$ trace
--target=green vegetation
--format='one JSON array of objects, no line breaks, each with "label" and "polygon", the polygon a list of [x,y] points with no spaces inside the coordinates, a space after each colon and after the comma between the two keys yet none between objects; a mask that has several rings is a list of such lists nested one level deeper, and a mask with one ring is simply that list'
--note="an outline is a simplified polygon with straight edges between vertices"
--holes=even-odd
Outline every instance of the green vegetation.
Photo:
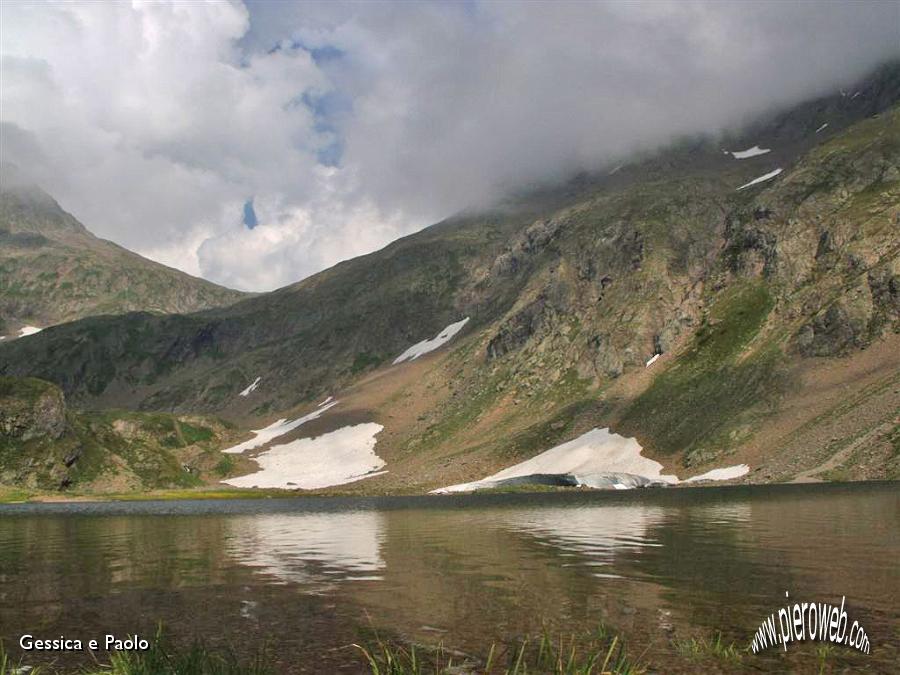
[{"label": "green vegetation", "polygon": [[[16,486],[36,493],[54,491],[98,493],[114,485],[121,489],[123,481],[135,489],[190,488],[205,484],[203,479],[220,478],[234,467],[233,460],[218,451],[228,433],[225,425],[213,419],[177,416],[167,413],[145,413],[112,410],[89,412],[67,410],[62,392],[52,384],[38,379],[0,377],[0,485]],[[22,495],[0,492],[0,501],[18,501]]]},{"label": "green vegetation", "polygon": [[189,445],[210,440],[213,436],[212,430],[206,427],[200,426],[195,426],[189,423],[176,421],[175,424],[180,427],[182,440],[184,444]]},{"label": "green vegetation", "polygon": [[767,287],[761,283],[743,282],[724,292],[711,308],[708,319],[696,333],[692,346],[671,367],[657,376],[650,387],[634,401],[623,416],[621,428],[628,434],[640,436],[659,452],[670,454],[683,450],[689,452],[701,449],[705,443],[728,445],[728,431],[741,416],[777,390],[780,383],[777,371],[782,352],[774,345],[762,344],[751,347],[751,342],[759,333],[771,309],[773,301]]},{"label": "green vegetation", "polygon": [[357,374],[376,367],[385,361],[385,357],[367,352],[359,352],[356,355],[351,366],[351,374]]},{"label": "green vegetation", "polygon": [[550,675],[632,675],[645,672],[642,668],[627,658],[624,644],[616,637],[610,637],[602,627],[594,634],[579,640],[575,636],[552,638],[546,630],[536,641],[524,640],[518,643],[504,646],[493,645],[484,659],[478,659],[448,652],[442,645],[432,648],[404,646],[384,641],[376,635],[373,643],[368,646],[354,645],[363,654],[372,675],[448,675],[464,672],[504,675],[525,675],[530,672]]},{"label": "green vegetation", "polygon": [[[386,642],[376,635],[370,646],[353,645],[361,654],[372,675],[449,675],[462,672],[478,672],[487,675],[525,675],[530,672],[551,675],[636,675],[645,671],[627,658],[625,649],[618,637],[609,637],[602,628],[581,641],[571,637],[551,638],[547,632],[534,641],[525,640],[505,647],[493,646],[485,658],[479,660],[449,652],[441,645],[434,648],[408,647]],[[82,668],[77,672],[81,675],[267,675],[275,671],[265,650],[248,659],[240,659],[231,649],[215,650],[198,641],[183,649],[175,648],[161,627],[146,651],[112,652],[108,662]],[[0,640],[0,675],[18,675],[21,663],[13,663]],[[52,666],[38,666],[28,670],[29,675],[56,675],[63,672]]]},{"label": "green vegetation", "polygon": [[225,455],[219,460],[214,469],[217,475],[221,477],[227,477],[233,470],[235,465],[235,461],[233,457],[229,455]]},{"label": "green vegetation", "polygon": [[733,642],[727,644],[723,642],[721,633],[717,633],[715,638],[700,637],[700,638],[693,637],[685,639],[673,639],[673,646],[678,654],[688,659],[700,661],[713,659],[729,663],[733,665],[740,663],[746,650],[738,648]]}]

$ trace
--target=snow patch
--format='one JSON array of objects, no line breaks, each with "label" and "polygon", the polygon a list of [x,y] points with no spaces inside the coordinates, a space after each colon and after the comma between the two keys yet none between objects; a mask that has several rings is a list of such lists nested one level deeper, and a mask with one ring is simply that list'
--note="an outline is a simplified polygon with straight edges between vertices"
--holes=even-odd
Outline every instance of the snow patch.
[{"label": "snow patch", "polygon": [[[507,485],[533,483],[564,485],[578,485],[597,488],[628,489],[657,484],[677,484],[681,481],[675,476],[661,473],[663,467],[660,463],[641,455],[642,448],[636,440],[610,432],[608,428],[599,429],[595,428],[579,437],[550,449],[534,457],[480,480],[436,489],[431,494],[440,494],[471,491]],[[749,472],[749,467],[745,464],[717,469],[688,479],[684,482],[707,480],[728,480],[742,476]],[[554,476],[559,480],[551,481]]]},{"label": "snow patch", "polygon": [[744,159],[769,153],[772,149],[765,149],[755,145],[755,146],[742,151],[738,151],[728,152],[736,159]]},{"label": "snow patch", "polygon": [[608,172],[608,175],[613,175],[617,173],[620,169],[622,169],[624,165],[620,164]]},{"label": "snow patch", "polygon": [[241,391],[239,395],[243,397],[247,396],[256,390],[261,380],[261,377],[257,377],[248,387]]},{"label": "snow patch", "polygon": [[321,407],[327,404],[333,400],[333,396],[328,396],[325,400],[320,403],[318,407]]},{"label": "snow patch", "polygon": [[[595,428],[579,437],[550,449],[530,459],[503,470],[479,481],[451,486],[432,491],[437,493],[461,492],[494,487],[501,481],[512,478],[541,474],[548,475],[573,474],[580,484],[590,483],[597,474],[626,474],[666,483],[677,483],[676,476],[661,474],[662,464],[641,455],[641,447],[636,440],[611,433],[607,428],[599,429]],[[614,482],[625,485],[620,476]]]},{"label": "snow patch", "polygon": [[290,422],[283,418],[261,429],[251,431],[256,437],[232,447],[222,450],[223,453],[236,454],[262,446],[275,439],[286,434],[307,422],[315,419],[339,402],[335,401],[326,406],[321,406],[307,415]]},{"label": "snow patch", "polygon": [[727,467],[712,470],[700,475],[694,476],[685,480],[685,483],[708,480],[710,481],[727,480],[740,477],[746,475],[750,469],[748,465],[743,464]]},{"label": "snow patch", "polygon": [[662,354],[654,354],[650,359],[646,361],[645,367],[649,367],[658,360],[661,355]]},{"label": "snow patch", "polygon": [[780,174],[784,169],[778,168],[757,178],[737,188],[737,190],[742,190],[753,185],[769,180]]},{"label": "snow patch", "polygon": [[816,129],[815,133],[817,134],[822,131],[826,128],[828,127],[828,123],[825,123],[820,126],[820,127]]},{"label": "snow patch", "polygon": [[850,100],[852,100],[859,96],[861,93],[861,91],[856,91],[850,98]]},{"label": "snow patch", "polygon": [[24,327],[20,329],[19,333],[19,337],[24,337],[35,334],[40,332],[44,329],[39,327],[29,325]]},{"label": "snow patch", "polygon": [[222,481],[236,487],[315,489],[344,484],[386,473],[378,470],[385,466],[385,461],[375,454],[376,435],[384,429],[381,425],[374,423],[365,423],[345,427],[314,438],[303,438],[284,444],[274,445],[254,459],[262,468],[255,473]]},{"label": "snow patch", "polygon": [[469,316],[460,321],[452,324],[446,327],[434,338],[429,340],[425,340],[410,347],[393,361],[394,365],[408,360],[410,361],[437,349],[451,340],[465,325],[469,320]]}]

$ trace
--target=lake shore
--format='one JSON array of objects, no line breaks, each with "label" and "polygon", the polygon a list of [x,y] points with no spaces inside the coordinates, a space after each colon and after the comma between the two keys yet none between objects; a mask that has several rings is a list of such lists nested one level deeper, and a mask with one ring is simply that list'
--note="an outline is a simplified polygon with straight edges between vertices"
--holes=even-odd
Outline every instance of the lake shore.
[{"label": "lake shore", "polygon": [[694,484],[686,483],[624,490],[530,484],[506,486],[467,492],[441,494],[418,490],[392,490],[336,489],[304,490],[298,489],[210,487],[159,490],[124,493],[62,493],[35,491],[0,485],[0,506],[22,504],[83,504],[101,503],[219,501],[306,500],[333,499],[412,499],[435,503],[458,497],[489,497],[509,495],[606,495],[610,496],[643,495],[689,491],[714,493],[724,489],[767,487],[777,489],[804,486],[839,487],[854,486],[900,485],[900,481],[822,481],[754,482],[734,480]]}]

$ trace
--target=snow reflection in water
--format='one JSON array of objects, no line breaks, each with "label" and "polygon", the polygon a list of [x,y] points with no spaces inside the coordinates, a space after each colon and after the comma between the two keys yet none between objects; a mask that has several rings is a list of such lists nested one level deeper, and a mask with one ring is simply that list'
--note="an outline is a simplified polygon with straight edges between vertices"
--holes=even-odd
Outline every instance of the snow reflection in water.
[{"label": "snow reflection in water", "polygon": [[377,511],[356,511],[331,513],[267,514],[229,518],[228,554],[239,563],[252,567],[281,581],[317,585],[327,585],[340,580],[369,580],[380,579],[379,572],[386,566],[380,551],[385,532],[384,513]]}]

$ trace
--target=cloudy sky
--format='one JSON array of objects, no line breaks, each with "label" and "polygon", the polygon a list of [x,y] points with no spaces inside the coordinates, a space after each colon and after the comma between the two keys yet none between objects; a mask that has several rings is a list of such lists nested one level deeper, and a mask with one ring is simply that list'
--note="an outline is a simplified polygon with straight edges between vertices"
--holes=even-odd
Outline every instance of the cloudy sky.
[{"label": "cloudy sky", "polygon": [[262,0],[150,2],[4,2],[0,6],[0,138],[3,161],[15,163],[96,233],[157,260],[232,287],[262,291],[296,281],[338,261],[370,251],[468,206],[485,204],[509,188],[581,168],[602,167],[638,148],[651,148],[681,133],[723,130],[771,108],[834,89],[900,52],[900,2],[700,2],[663,0],[640,2],[278,2]]}]

